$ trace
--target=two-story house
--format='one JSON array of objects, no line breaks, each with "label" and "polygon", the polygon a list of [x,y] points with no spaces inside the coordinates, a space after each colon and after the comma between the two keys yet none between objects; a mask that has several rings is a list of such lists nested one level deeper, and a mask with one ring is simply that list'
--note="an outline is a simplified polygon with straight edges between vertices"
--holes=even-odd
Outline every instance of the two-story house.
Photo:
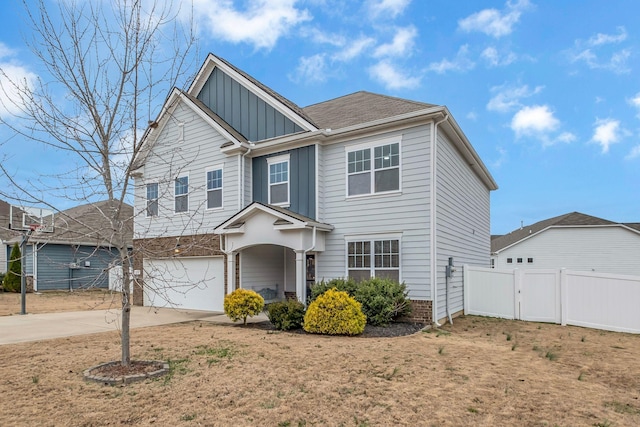
[{"label": "two-story house", "polygon": [[134,302],[146,305],[172,305],[185,308],[221,311],[224,295],[241,286],[278,298],[295,296],[304,302],[309,284],[319,280],[350,276],[358,278],[383,275],[406,283],[414,308],[413,319],[430,322],[463,309],[461,270],[445,281],[445,269],[451,257],[454,264],[490,265],[490,192],[498,186],[446,107],[365,92],[358,92],[302,108],[222,59],[210,53],[188,90],[173,89],[156,121],[148,128],[135,177],[135,276],[139,284],[134,293]]}]

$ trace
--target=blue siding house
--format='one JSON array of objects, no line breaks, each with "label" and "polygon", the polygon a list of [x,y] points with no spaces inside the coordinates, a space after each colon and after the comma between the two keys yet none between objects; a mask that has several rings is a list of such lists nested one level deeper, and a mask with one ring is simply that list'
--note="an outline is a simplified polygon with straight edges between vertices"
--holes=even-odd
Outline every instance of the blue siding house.
[{"label": "blue siding house", "polygon": [[[114,208],[107,202],[98,202],[78,206],[56,214],[53,231],[32,234],[27,245],[25,256],[26,273],[33,278],[34,291],[69,290],[98,288],[105,289],[109,288],[109,269],[118,263],[119,258],[117,249],[109,245],[107,230],[111,229],[110,223],[104,219],[108,210]],[[132,206],[125,204],[123,208],[124,217],[132,237]],[[6,246],[7,258],[14,243],[21,241],[19,236],[8,241]]]}]

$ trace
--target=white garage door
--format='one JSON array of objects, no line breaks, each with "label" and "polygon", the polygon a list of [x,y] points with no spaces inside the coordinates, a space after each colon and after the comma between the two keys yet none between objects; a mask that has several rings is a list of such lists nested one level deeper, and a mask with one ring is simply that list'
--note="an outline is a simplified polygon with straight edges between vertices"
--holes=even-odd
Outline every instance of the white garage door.
[{"label": "white garage door", "polygon": [[187,309],[215,311],[223,312],[224,290],[224,262],[222,257],[195,257],[191,258],[183,257],[184,258],[144,260],[144,305],[156,307],[173,307]]}]

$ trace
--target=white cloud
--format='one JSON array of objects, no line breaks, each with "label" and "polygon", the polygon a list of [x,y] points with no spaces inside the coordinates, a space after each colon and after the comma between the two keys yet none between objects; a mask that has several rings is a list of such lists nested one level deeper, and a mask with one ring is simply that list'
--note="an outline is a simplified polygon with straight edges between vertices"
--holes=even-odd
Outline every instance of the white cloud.
[{"label": "white cloud", "polygon": [[490,100],[486,107],[488,111],[506,112],[521,107],[522,105],[520,101],[523,98],[527,98],[539,93],[543,90],[544,86],[538,86],[531,90],[528,85],[524,85],[516,87],[505,85],[491,87],[491,92],[496,93],[496,95],[492,98]]},{"label": "white cloud", "polygon": [[205,21],[204,25],[211,35],[233,43],[250,43],[257,49],[270,49],[274,47],[280,37],[287,35],[294,26],[312,19],[308,11],[299,9],[295,7],[296,0],[248,0],[244,10],[239,10],[234,7],[234,2],[230,0],[194,0],[194,10],[196,16],[201,16]]},{"label": "white cloud", "polygon": [[444,59],[439,62],[430,63],[426,70],[435,72],[439,74],[443,74],[449,71],[467,71],[474,68],[475,64],[472,60],[468,58],[468,45],[461,46],[453,60]]},{"label": "white cloud", "polygon": [[492,8],[482,10],[458,21],[458,28],[466,32],[473,32],[475,31],[484,33],[495,38],[499,38],[511,34],[513,27],[519,20],[523,12],[529,8],[530,4],[528,0],[520,0],[515,3],[508,1],[505,9],[501,11]]},{"label": "white cloud", "polygon": [[637,145],[631,149],[629,153],[625,158],[627,160],[632,160],[638,158],[640,158],[640,145]]},{"label": "white cloud", "polygon": [[495,47],[488,47],[481,53],[481,57],[485,60],[490,67],[506,66],[514,62],[518,57],[512,52],[508,52],[504,55],[500,55]]},{"label": "white cloud", "polygon": [[374,55],[375,57],[406,56],[410,55],[414,45],[414,40],[418,34],[417,29],[412,26],[397,29],[392,42],[387,44],[383,44],[376,48]]},{"label": "white cloud", "polygon": [[577,137],[573,134],[569,132],[563,132],[554,140],[555,142],[566,143],[570,143],[576,141]]},{"label": "white cloud", "polygon": [[0,42],[0,117],[7,120],[19,114],[23,107],[23,99],[20,94],[24,90],[33,88],[37,79],[37,75],[29,70],[29,68],[12,58],[17,52]]},{"label": "white cloud", "polygon": [[497,147],[497,151],[499,155],[499,157],[491,163],[492,167],[497,169],[501,167],[504,163],[508,161],[508,154],[507,150],[502,147]]},{"label": "white cloud", "polygon": [[374,18],[381,16],[389,17],[394,18],[403,13],[404,11],[411,1],[412,0],[369,0],[366,5],[369,11],[370,16]]},{"label": "white cloud", "polygon": [[388,61],[384,60],[369,68],[369,73],[372,79],[376,80],[390,90],[407,89],[412,89],[417,87],[420,85],[421,77],[412,76],[407,72],[399,69]]},{"label": "white cloud", "polygon": [[324,32],[317,28],[307,28],[301,30],[302,35],[311,39],[314,43],[323,44],[327,44],[340,47],[346,43],[345,37],[341,35]]},{"label": "white cloud", "polygon": [[620,49],[616,51],[607,50],[607,45],[615,44],[619,44],[627,39],[627,34],[624,27],[618,27],[618,34],[610,35],[599,33],[585,41],[579,39],[575,41],[575,47],[567,51],[567,55],[571,63],[584,62],[590,69],[599,69],[608,70],[618,74],[625,74],[631,71],[628,65],[628,61],[631,55],[631,49]]},{"label": "white cloud", "polygon": [[600,145],[603,154],[608,152],[611,145],[620,142],[621,135],[620,122],[614,119],[597,119],[594,125],[595,127],[592,141]]},{"label": "white cloud", "polygon": [[289,78],[295,82],[308,83],[320,83],[326,81],[327,75],[326,58],[324,54],[317,54],[310,57],[301,57],[295,72],[295,76]]},{"label": "white cloud", "polygon": [[559,126],[560,122],[554,116],[552,112],[547,105],[524,107],[517,112],[514,116],[511,123],[511,127],[517,136],[527,135],[532,136],[539,136],[546,135],[556,130]]},{"label": "white cloud", "polygon": [[598,46],[606,44],[619,43],[627,39],[627,33],[625,27],[620,26],[622,27],[618,27],[618,34],[614,35],[611,35],[599,33],[593,36],[587,41],[587,45],[592,46]]},{"label": "white cloud", "polygon": [[363,36],[355,40],[346,43],[346,46],[340,51],[332,56],[332,59],[345,62],[353,59],[360,55],[367,49],[374,44],[375,44],[375,40],[372,38]]},{"label": "white cloud", "polygon": [[628,100],[629,104],[636,108],[638,110],[638,114],[637,117],[640,118],[640,92],[638,92],[634,97]]}]

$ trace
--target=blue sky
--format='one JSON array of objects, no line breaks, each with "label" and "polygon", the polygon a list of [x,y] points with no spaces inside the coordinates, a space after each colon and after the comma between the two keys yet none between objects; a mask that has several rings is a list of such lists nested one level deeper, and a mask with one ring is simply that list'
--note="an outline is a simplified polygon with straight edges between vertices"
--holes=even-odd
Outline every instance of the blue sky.
[{"label": "blue sky", "polygon": [[[364,90],[447,106],[501,187],[491,195],[492,234],[502,234],[526,224],[574,211],[620,222],[640,222],[640,30],[638,26],[640,3],[634,0],[602,1],[515,0],[511,1],[393,0],[340,1],[328,0],[194,0],[200,51],[199,66],[209,51],[224,58],[299,105],[305,106],[349,93]],[[40,75],[38,67],[23,41],[29,30],[19,18],[13,1],[0,3],[0,67],[22,76]],[[20,167],[15,170],[22,176],[64,171],[64,156],[14,137],[0,128],[1,151]]]}]

